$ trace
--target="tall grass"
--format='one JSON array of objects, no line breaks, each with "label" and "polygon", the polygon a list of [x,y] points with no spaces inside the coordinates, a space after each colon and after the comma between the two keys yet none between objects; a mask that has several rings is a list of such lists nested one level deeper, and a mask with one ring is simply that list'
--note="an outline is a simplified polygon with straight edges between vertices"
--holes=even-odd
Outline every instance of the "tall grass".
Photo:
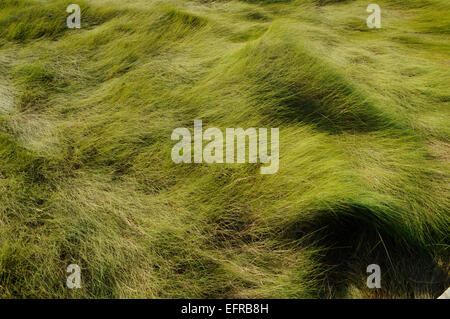
[{"label": "tall grass", "polygon": [[[13,106],[0,114],[0,297],[112,297],[179,298],[236,297],[303,298],[326,297],[435,297],[448,284],[449,174],[448,40],[445,20],[434,20],[449,8],[445,1],[383,1],[383,30],[367,30],[365,1],[297,1],[81,1],[83,29],[69,31],[65,26],[67,1],[6,1],[0,3],[0,84],[6,82],[15,97]],[[202,119],[205,127],[280,127],[280,171],[274,175],[262,177],[256,164],[234,165],[176,165],[170,159],[172,129],[182,126],[192,128],[194,119]],[[382,265],[383,289],[374,293],[365,286],[366,267],[373,262]],[[66,288],[66,267],[74,262],[82,268],[82,290]]]}]

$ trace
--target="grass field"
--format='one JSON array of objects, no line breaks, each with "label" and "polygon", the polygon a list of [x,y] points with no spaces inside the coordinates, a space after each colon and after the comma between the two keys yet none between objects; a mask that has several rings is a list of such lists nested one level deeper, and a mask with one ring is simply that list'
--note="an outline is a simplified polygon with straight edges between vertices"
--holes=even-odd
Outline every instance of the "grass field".
[{"label": "grass field", "polygon": [[[151,0],[1,0],[0,5],[0,298],[435,298],[449,286],[450,178],[450,2],[446,0],[376,0],[382,10],[382,29],[369,29],[366,24],[368,1],[280,0],[265,1]],[[280,129],[280,170],[274,175],[260,175],[258,164],[175,164],[171,159],[171,132],[178,127],[192,128],[194,119],[202,119],[204,127],[276,127]],[[82,269],[82,289],[66,288],[66,266],[77,263]],[[82,29],[68,29],[66,7],[75,1],[82,9]],[[382,272],[382,289],[368,289],[366,283],[368,264],[379,264]]]}]

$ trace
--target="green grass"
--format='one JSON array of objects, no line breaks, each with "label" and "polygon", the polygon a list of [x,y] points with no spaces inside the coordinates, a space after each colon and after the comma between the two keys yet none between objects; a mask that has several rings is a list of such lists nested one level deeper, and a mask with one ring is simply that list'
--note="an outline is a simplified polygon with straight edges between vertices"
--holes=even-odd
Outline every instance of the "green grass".
[{"label": "green grass", "polygon": [[[82,29],[68,30],[65,25],[67,1],[1,1],[0,10],[0,297],[13,298],[230,298],[354,298],[429,298],[438,296],[448,286],[450,213],[449,182],[449,55],[450,7],[447,0],[380,1],[383,29],[367,29],[366,1],[267,1],[109,0],[76,1],[82,7]],[[280,169],[276,175],[260,175],[257,164],[174,164],[171,159],[171,132],[178,127],[192,127],[194,119],[202,119],[204,127],[280,127]],[[366,267],[375,262],[382,268],[382,289],[376,291],[366,288]],[[82,289],[69,290],[66,286],[66,267],[74,262],[82,267]]]}]

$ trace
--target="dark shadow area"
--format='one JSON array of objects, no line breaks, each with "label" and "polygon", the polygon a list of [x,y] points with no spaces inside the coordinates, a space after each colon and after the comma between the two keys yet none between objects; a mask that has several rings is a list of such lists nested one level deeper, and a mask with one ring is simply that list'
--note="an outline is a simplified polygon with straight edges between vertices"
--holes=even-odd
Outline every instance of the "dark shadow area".
[{"label": "dark shadow area", "polygon": [[314,125],[320,130],[330,133],[339,133],[344,131],[361,132],[371,132],[389,128],[404,126],[388,116],[354,83],[338,70],[316,56],[307,49],[291,43],[289,39],[283,41],[278,39],[276,44],[271,44],[265,39],[274,36],[269,33],[264,38],[240,51],[238,58],[246,63],[237,63],[236,72],[241,75],[245,74],[246,82],[250,83],[251,100],[257,101],[256,105],[263,105],[260,109],[263,114],[282,123],[295,123],[300,122]]},{"label": "dark shadow area", "polygon": [[[355,217],[356,214],[363,216],[371,216],[370,211],[364,208],[353,207],[348,211],[331,213],[327,212],[318,213],[316,218],[308,222],[302,222],[292,226],[284,235],[289,238],[294,239],[303,238],[306,244],[314,244],[324,248],[319,257],[325,268],[324,277],[325,288],[323,292],[323,298],[347,298],[351,297],[374,298],[436,298],[445,291],[450,284],[448,261],[448,252],[435,250],[434,255],[419,248],[415,247],[393,231],[389,231],[385,226],[379,227],[376,222]],[[371,264],[378,264],[381,269],[381,289],[369,289],[366,284],[367,278],[371,273],[367,273],[367,266]]]},{"label": "dark shadow area", "polygon": [[278,97],[278,101],[281,101],[279,108],[271,111],[273,116],[285,123],[294,123],[296,122],[308,124],[312,124],[320,131],[333,134],[337,134],[348,131],[363,133],[368,133],[381,130],[388,128],[400,128],[389,119],[383,116],[368,102],[361,102],[357,110],[347,112],[333,113],[328,111],[334,107],[333,101],[328,104],[320,102],[320,97],[315,98],[301,95],[301,88],[295,92],[290,92],[286,94],[287,98]]}]

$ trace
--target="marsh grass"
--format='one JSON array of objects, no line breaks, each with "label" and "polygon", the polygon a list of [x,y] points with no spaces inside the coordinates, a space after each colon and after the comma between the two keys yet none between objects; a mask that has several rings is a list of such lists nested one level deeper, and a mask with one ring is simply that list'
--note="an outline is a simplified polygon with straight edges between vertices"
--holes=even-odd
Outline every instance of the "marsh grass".
[{"label": "marsh grass", "polygon": [[[0,297],[83,298],[99,297],[190,298],[262,297],[267,298],[362,297],[436,297],[448,285],[449,179],[448,7],[447,1],[378,1],[383,10],[383,29],[369,31],[365,26],[365,1],[78,1],[82,8],[82,30],[67,30],[65,8],[70,1],[3,1],[0,5],[0,57],[13,56],[10,60],[0,58],[0,85],[10,87],[9,110],[0,115]],[[195,119],[202,119],[205,127],[280,127],[280,172],[271,176],[260,176],[257,165],[175,165],[170,158],[172,129],[183,126],[191,128]],[[366,266],[378,262],[383,269],[383,290],[373,292],[366,287]],[[65,268],[73,262],[82,267],[82,290],[67,290]]]}]

